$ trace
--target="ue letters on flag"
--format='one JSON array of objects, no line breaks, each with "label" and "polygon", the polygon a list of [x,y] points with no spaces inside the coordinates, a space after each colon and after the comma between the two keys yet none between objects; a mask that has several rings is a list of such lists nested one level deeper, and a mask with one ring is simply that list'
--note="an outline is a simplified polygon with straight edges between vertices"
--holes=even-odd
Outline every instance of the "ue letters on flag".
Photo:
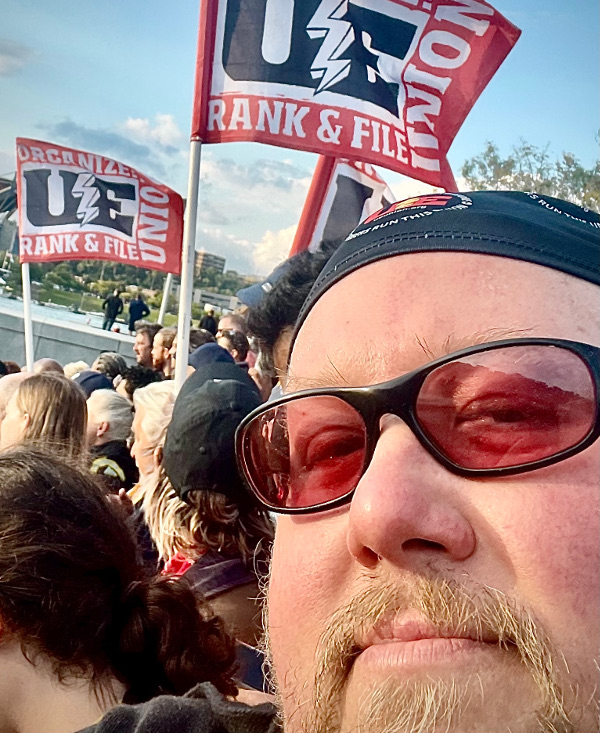
[{"label": "ue letters on flag", "polygon": [[180,273],[183,221],[183,200],[179,194],[130,167],[107,157],[30,139],[17,138],[17,172],[20,256],[20,262],[42,262],[63,260],[102,259],[175,274]]},{"label": "ue letters on flag", "polygon": [[449,187],[455,183],[445,155],[469,110],[517,40],[521,32],[484,0],[217,0],[207,0],[211,8],[201,29],[201,52],[198,66],[192,138],[211,143],[249,140],[373,163],[435,186]]}]

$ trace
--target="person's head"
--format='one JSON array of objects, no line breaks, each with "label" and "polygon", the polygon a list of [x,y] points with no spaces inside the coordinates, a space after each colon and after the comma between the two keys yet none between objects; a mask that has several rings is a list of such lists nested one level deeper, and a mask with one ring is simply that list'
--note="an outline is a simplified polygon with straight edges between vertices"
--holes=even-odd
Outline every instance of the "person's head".
[{"label": "person's head", "polygon": [[136,356],[136,360],[139,365],[152,369],[152,352],[153,340],[156,334],[162,327],[158,324],[137,321],[136,326],[136,334],[133,349]]},{"label": "person's head", "polygon": [[[133,530],[120,509],[110,502],[92,477],[45,453],[22,449],[0,454],[0,642],[0,660],[6,655],[23,655],[31,667],[31,674],[52,674],[58,688],[88,684],[91,692],[115,705],[123,695],[126,702],[140,702],[162,693],[182,694],[200,681],[212,681],[224,691],[231,692],[228,670],[232,661],[232,645],[219,623],[186,585],[177,580],[149,574],[143,564]],[[24,687],[22,691],[28,705],[36,705],[35,694]]]},{"label": "person's head", "polygon": [[[537,338],[599,344],[598,278],[598,216],[570,204],[532,194],[482,192],[425,197],[397,204],[358,227],[323,270],[301,312],[291,355],[286,396],[238,436],[238,447],[264,500],[274,505],[305,510],[278,518],[268,598],[270,646],[288,732],[361,731],[575,731],[587,733],[597,730],[598,650],[600,646],[599,530],[598,349],[555,342],[530,343]],[[365,329],[365,303],[371,323],[386,326]],[[487,343],[509,340],[493,349]],[[311,397],[296,397],[306,387]]]},{"label": "person's head", "polygon": [[113,381],[105,374],[91,369],[89,370],[85,370],[75,375],[71,380],[75,383],[82,389],[87,399],[96,390],[113,390]]},{"label": "person's head", "polygon": [[236,362],[244,362],[249,350],[249,345],[247,337],[240,331],[223,331],[217,340],[217,344],[228,350]]},{"label": "person's head", "polygon": [[70,362],[65,365],[64,370],[64,374],[67,378],[71,379],[78,374],[84,371],[90,370],[90,366],[86,361],[80,360],[81,361]]},{"label": "person's head", "polygon": [[7,374],[13,374],[21,372],[21,368],[17,362],[10,360],[6,361],[4,361],[5,366],[7,370]]},{"label": "person's head", "polygon": [[217,338],[224,331],[231,331],[235,330],[240,331],[245,334],[247,333],[247,326],[246,319],[240,313],[232,313],[221,316],[218,325]]},{"label": "person's head", "polygon": [[120,290],[117,288],[116,287],[113,291],[113,295],[117,297],[120,295]]},{"label": "person's head", "polygon": [[109,379],[113,380],[117,375],[122,374],[127,367],[127,364],[123,356],[115,352],[101,352],[92,365],[91,369],[105,374]]},{"label": "person's head", "polygon": [[165,366],[168,372],[170,373],[170,361],[169,352],[172,346],[177,332],[176,328],[163,328],[154,336],[151,354],[152,358],[152,366],[155,370],[165,372]]},{"label": "person's head", "polygon": [[80,462],[86,455],[86,426],[87,420],[86,395],[75,382],[57,374],[44,373],[31,375],[21,383],[7,404],[5,417],[2,423],[1,446],[4,448],[22,444],[50,451],[55,451]]},{"label": "person's head", "polygon": [[273,376],[277,376],[282,383],[287,369],[287,361],[293,328],[301,308],[315,280],[340,242],[328,241],[321,242],[321,248],[318,252],[302,251],[278,267],[270,276],[272,283],[266,292],[262,292],[259,299],[251,304],[248,313],[248,331],[259,343],[260,365],[271,366],[274,371]]},{"label": "person's head", "polygon": [[242,557],[250,567],[256,559],[265,559],[273,536],[273,525],[268,513],[245,491],[235,464],[234,445],[235,430],[243,418],[260,403],[260,399],[248,376],[233,363],[216,363],[200,367],[186,383],[175,404],[163,447],[161,472],[154,488],[144,495],[144,510],[153,538],[162,557],[166,560],[178,551],[193,559],[207,549],[219,551],[228,556]]},{"label": "person's head", "polygon": [[113,441],[126,442],[130,435],[133,419],[133,409],[130,401],[113,390],[101,389],[93,392],[87,400],[87,442],[89,447],[100,445]]},{"label": "person's head", "polygon": [[161,449],[171,417],[176,395],[175,385],[173,381],[161,381],[138,389],[134,392],[133,399],[135,410],[133,429],[134,441],[131,448],[131,454],[135,461],[141,477],[146,477],[154,472],[158,464],[157,451]]},{"label": "person's head", "polygon": [[120,379],[115,379],[116,391],[133,403],[133,395],[137,389],[144,387],[152,383],[163,381],[163,375],[151,368],[135,365],[124,370],[120,376]]},{"label": "person's head", "polygon": [[31,373],[21,372],[19,371],[18,373],[8,374],[3,377],[0,381],[0,445],[2,445],[1,436],[2,424],[6,415],[7,406],[10,400],[16,392],[22,381],[30,377]]},{"label": "person's head", "polygon": [[33,374],[49,373],[56,373],[64,375],[64,370],[60,363],[53,359],[49,358],[43,358],[34,362],[33,367]]},{"label": "person's head", "polygon": [[[216,339],[210,332],[205,329],[197,328],[191,328],[190,331],[188,349],[188,354],[190,354],[200,347],[208,343],[215,343]],[[175,334],[171,347],[169,350],[169,355],[171,362],[171,371],[174,371],[176,362],[177,342],[177,335]]]}]

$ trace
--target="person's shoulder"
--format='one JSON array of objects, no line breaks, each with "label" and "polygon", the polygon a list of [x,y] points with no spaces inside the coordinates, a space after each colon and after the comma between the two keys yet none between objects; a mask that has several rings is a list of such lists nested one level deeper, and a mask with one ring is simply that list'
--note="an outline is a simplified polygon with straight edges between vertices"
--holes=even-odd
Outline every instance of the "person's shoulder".
[{"label": "person's shoulder", "polygon": [[253,706],[228,700],[209,683],[204,683],[197,686],[184,697],[161,696],[139,705],[121,705],[108,712],[99,723],[84,730],[79,733],[279,733],[275,707],[269,703]]}]

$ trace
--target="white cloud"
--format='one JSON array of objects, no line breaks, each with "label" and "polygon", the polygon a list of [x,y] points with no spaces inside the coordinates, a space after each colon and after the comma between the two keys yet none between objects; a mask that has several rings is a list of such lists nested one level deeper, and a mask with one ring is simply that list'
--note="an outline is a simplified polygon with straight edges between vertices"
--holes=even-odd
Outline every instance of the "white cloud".
[{"label": "white cloud", "polygon": [[184,137],[177,124],[173,115],[169,114],[156,114],[153,122],[148,118],[128,118],[121,126],[123,131],[138,140],[149,143],[155,142],[164,147],[178,147],[183,143]]},{"label": "white cloud", "polygon": [[33,56],[33,51],[27,46],[5,39],[0,39],[0,76],[6,76],[16,72],[26,64]]},{"label": "white cloud", "polygon": [[196,243],[196,250],[202,250],[225,257],[227,270],[235,270],[242,274],[250,274],[254,271],[253,258],[253,252],[254,246],[250,241],[226,232],[221,227],[200,227],[197,232]]},{"label": "white cloud", "polygon": [[260,273],[265,275],[269,273],[280,263],[288,257],[297,228],[297,224],[290,226],[275,232],[268,230],[264,235],[259,243],[255,246],[253,255],[255,272]]}]

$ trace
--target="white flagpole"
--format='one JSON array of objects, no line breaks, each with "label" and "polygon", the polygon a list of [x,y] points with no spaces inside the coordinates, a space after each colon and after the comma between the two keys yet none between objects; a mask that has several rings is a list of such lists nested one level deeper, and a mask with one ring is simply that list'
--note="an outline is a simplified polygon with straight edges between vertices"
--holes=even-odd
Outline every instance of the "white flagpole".
[{"label": "white flagpole", "polygon": [[183,236],[181,278],[179,305],[175,375],[175,385],[178,392],[187,376],[189,340],[195,257],[195,244],[198,204],[201,151],[202,143],[198,140],[192,140],[190,144],[190,163],[188,185],[188,192]]},{"label": "white flagpole", "polygon": [[33,335],[31,305],[31,298],[30,275],[29,262],[21,264],[22,285],[23,295],[24,327],[25,350],[26,364],[26,371],[33,372],[34,356]]},{"label": "white flagpole", "polygon": [[157,321],[158,324],[163,325],[166,312],[171,291],[173,279],[172,273],[168,273],[166,277],[163,290],[163,294],[161,304]]}]

